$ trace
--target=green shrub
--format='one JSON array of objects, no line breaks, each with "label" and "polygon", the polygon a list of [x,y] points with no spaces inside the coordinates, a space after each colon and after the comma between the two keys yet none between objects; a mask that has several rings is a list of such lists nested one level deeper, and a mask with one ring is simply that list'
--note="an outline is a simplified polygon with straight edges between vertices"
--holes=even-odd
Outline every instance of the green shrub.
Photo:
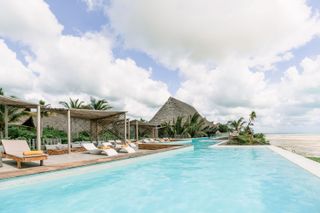
[{"label": "green shrub", "polygon": [[27,140],[36,138],[36,132],[35,128],[32,128],[24,126],[9,126],[8,129],[9,137],[12,139],[27,139]]},{"label": "green shrub", "polygon": [[86,131],[81,131],[83,132],[79,132],[77,135],[77,137],[75,137],[74,136],[73,141],[89,141],[91,140],[90,133]]},{"label": "green shrub", "polygon": [[266,139],[264,134],[260,133],[252,135],[250,134],[241,133],[241,134],[237,136],[232,138],[228,143],[228,144],[237,145],[266,145],[270,143],[266,140]]},{"label": "green shrub", "polygon": [[219,132],[224,133],[229,132],[229,128],[227,124],[219,124],[218,127]]}]

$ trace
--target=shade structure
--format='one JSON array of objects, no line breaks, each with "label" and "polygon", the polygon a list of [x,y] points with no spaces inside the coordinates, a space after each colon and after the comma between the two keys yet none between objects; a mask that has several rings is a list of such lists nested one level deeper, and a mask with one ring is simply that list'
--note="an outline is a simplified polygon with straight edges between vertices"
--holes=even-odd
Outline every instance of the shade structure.
[{"label": "shade structure", "polygon": [[158,136],[158,125],[149,123],[149,122],[138,120],[134,120],[130,121],[130,126],[133,126],[135,129],[135,136],[136,140],[139,140],[139,128],[147,129],[147,130],[151,131],[151,134],[153,138],[157,138]]},{"label": "shade structure", "polygon": [[38,150],[41,150],[41,106],[38,104],[33,103],[23,100],[11,97],[0,95],[0,105],[4,105],[4,122],[5,134],[5,138],[8,138],[8,125],[9,121],[8,108],[9,106],[13,107],[28,108],[36,108],[37,112],[37,128],[36,133],[37,137],[36,141],[37,141],[36,145]]},{"label": "shade structure", "polygon": [[27,108],[38,108],[36,107],[40,104],[36,104],[34,103],[28,102],[24,100],[19,99],[11,97],[4,96],[0,95],[0,104],[2,105],[13,106]]},{"label": "shade structure", "polygon": [[[71,134],[72,136],[71,119],[73,118],[77,118],[86,120],[90,120],[91,132],[91,133],[96,135],[96,139],[97,139],[98,131],[98,124],[102,125],[106,123],[111,121],[116,120],[120,121],[119,117],[123,117],[123,120],[126,121],[126,111],[101,110],[81,109],[76,109],[56,108],[46,108],[46,111],[54,112],[56,113],[65,114],[67,117],[67,123],[68,145],[68,151],[70,154],[71,150],[71,143],[72,139]],[[125,121],[123,125],[124,129],[123,136],[124,134],[124,140],[126,140],[127,128],[127,124]]]}]

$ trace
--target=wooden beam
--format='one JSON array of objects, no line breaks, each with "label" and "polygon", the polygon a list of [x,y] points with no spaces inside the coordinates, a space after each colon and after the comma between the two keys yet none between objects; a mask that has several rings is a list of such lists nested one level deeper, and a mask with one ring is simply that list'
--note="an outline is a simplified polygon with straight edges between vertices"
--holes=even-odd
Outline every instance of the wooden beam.
[{"label": "wooden beam", "polygon": [[37,150],[41,150],[41,107],[39,104],[37,107],[37,123],[36,136],[37,134],[36,138],[37,136],[36,140],[36,144]]},{"label": "wooden beam", "polygon": [[71,113],[70,109],[68,109],[67,116],[67,128],[68,144],[68,152],[70,155],[71,151]]},{"label": "wooden beam", "polygon": [[124,114],[124,141],[128,140],[127,139],[127,125],[126,118],[126,114]]},{"label": "wooden beam", "polygon": [[135,130],[136,132],[135,133],[136,139],[138,142],[139,138],[139,134],[138,121],[136,121],[136,125]]},{"label": "wooden beam", "polygon": [[9,121],[8,112],[8,106],[6,105],[4,105],[4,126],[5,130],[4,128],[5,131],[4,138],[8,138],[8,125]]},{"label": "wooden beam", "polygon": [[130,120],[128,120],[128,126],[127,124],[128,128],[128,139],[130,140],[131,139],[130,134],[131,133],[130,128]]}]

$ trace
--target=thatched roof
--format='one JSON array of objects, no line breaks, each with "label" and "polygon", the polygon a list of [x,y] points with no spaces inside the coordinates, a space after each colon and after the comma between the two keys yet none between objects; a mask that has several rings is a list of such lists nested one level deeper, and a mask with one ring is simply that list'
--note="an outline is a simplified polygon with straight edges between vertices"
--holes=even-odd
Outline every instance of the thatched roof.
[{"label": "thatched roof", "polygon": [[18,98],[9,97],[1,95],[0,96],[0,104],[3,105],[13,106],[27,108],[35,108],[39,105],[37,104],[28,102],[24,100],[16,99]]},{"label": "thatched roof", "polygon": [[[184,119],[186,119],[190,116],[194,115],[196,113],[200,115],[196,109],[192,106],[186,103],[172,97],[170,97],[167,101],[159,110],[150,121],[151,124],[159,125],[165,122],[171,122],[175,119],[176,120],[178,116],[184,117]],[[206,125],[213,125],[213,123],[208,121],[203,117],[201,116],[205,121]]]},{"label": "thatched roof", "polygon": [[70,110],[71,117],[76,118],[91,120],[96,120],[109,118],[122,115],[126,113],[126,111],[119,111],[105,110],[101,110],[81,109],[75,109],[55,108],[46,108],[47,111],[63,114],[67,114],[68,110]]}]

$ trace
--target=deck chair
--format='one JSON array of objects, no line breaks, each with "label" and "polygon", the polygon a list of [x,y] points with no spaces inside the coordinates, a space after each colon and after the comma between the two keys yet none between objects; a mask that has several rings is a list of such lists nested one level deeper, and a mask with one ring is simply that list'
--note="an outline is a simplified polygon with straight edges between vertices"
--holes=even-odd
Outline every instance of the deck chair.
[{"label": "deck chair", "polygon": [[44,165],[43,164],[43,161],[48,159],[47,155],[40,152],[38,153],[32,154],[32,153],[28,145],[26,140],[1,140],[4,150],[4,155],[5,157],[16,161],[17,163],[17,168],[21,169],[21,163],[23,162],[27,162],[40,161],[40,166]]},{"label": "deck chair", "polygon": [[138,150],[138,148],[137,144],[136,144],[132,142],[130,141],[132,140],[126,140],[126,143],[136,151]]},{"label": "deck chair", "polygon": [[118,155],[118,152],[112,148],[104,149],[98,149],[94,144],[90,143],[83,143],[82,146],[86,149],[88,153],[93,154],[103,154],[109,156],[114,156]]},{"label": "deck chair", "polygon": [[119,152],[124,153],[134,153],[137,151],[135,149],[128,145],[126,147],[125,145],[121,147],[119,151]]}]

